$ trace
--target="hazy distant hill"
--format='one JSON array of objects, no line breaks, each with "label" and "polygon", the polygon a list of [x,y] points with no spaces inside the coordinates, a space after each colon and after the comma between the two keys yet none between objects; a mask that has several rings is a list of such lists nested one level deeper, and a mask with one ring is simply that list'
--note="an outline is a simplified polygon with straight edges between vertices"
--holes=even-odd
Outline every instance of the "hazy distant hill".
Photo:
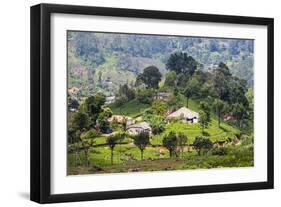
[{"label": "hazy distant hill", "polygon": [[178,50],[186,52],[201,63],[200,68],[201,70],[211,69],[221,61],[226,63],[233,74],[248,81],[249,85],[252,85],[254,60],[253,51],[253,40],[218,39],[190,37],[144,35],[103,33],[83,32],[68,32],[68,88],[75,87],[80,89],[82,96],[87,95],[92,90],[97,91],[101,91],[109,95],[117,89],[119,85],[124,83],[133,84],[136,76],[147,66],[154,65],[164,74],[166,71],[165,64],[170,54]]}]

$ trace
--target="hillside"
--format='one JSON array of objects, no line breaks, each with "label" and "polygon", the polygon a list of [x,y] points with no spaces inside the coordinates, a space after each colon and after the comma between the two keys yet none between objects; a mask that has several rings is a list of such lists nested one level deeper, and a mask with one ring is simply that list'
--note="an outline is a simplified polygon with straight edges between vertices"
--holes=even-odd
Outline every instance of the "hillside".
[{"label": "hillside", "polygon": [[204,70],[211,70],[220,62],[225,62],[229,67],[232,74],[243,79],[247,80],[249,86],[252,86],[253,76],[253,40],[248,40],[204,38],[169,36],[123,34],[101,33],[89,32],[68,32],[68,88],[75,87],[80,89],[80,96],[87,96],[94,90],[95,92],[100,91],[108,95],[115,93],[119,85],[124,83],[133,84],[137,75],[141,73],[144,68],[150,65],[155,65],[163,75],[166,71],[165,66],[167,59],[171,53],[180,50],[187,53],[199,62],[199,69]]}]

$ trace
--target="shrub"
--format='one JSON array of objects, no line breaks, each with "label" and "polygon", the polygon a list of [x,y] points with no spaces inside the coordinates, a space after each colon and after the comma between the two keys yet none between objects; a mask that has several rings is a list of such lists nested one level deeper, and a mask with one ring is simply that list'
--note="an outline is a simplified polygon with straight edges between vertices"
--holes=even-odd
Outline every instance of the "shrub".
[{"label": "shrub", "polygon": [[214,150],[213,148],[211,152],[212,154],[213,155],[223,156],[227,154],[227,150],[224,148],[214,148]]},{"label": "shrub", "polygon": [[206,155],[211,148],[212,150],[213,144],[210,139],[202,136],[197,136],[199,137],[196,137],[193,143],[193,145],[195,149],[198,153],[198,155]]}]

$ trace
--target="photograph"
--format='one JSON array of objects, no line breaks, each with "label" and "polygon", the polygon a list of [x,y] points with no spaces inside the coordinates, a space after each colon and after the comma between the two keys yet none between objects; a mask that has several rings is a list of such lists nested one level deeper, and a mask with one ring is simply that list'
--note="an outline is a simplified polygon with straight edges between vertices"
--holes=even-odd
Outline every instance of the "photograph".
[{"label": "photograph", "polygon": [[67,46],[67,146],[67,175],[146,172],[157,171],[190,170],[221,168],[231,168],[254,167],[254,60],[255,56],[254,39],[218,37],[183,36],[151,34],[118,33],[94,31],[81,31],[67,30],[66,36]]}]

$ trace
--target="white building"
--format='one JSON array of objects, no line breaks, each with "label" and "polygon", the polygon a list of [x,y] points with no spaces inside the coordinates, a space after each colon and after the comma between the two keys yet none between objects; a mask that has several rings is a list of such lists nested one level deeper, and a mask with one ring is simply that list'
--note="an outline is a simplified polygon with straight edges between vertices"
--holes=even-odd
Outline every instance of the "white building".
[{"label": "white building", "polygon": [[147,122],[142,122],[140,123],[139,123],[131,125],[128,127],[127,128],[128,133],[131,134],[135,135],[140,133],[141,132],[149,132],[147,133],[151,134],[151,130],[152,130],[150,126]]},{"label": "white building", "polygon": [[198,113],[191,110],[191,109],[184,107],[182,107],[176,111],[172,113],[167,116],[167,119],[179,119],[187,121],[189,123],[198,123],[199,115]]}]

